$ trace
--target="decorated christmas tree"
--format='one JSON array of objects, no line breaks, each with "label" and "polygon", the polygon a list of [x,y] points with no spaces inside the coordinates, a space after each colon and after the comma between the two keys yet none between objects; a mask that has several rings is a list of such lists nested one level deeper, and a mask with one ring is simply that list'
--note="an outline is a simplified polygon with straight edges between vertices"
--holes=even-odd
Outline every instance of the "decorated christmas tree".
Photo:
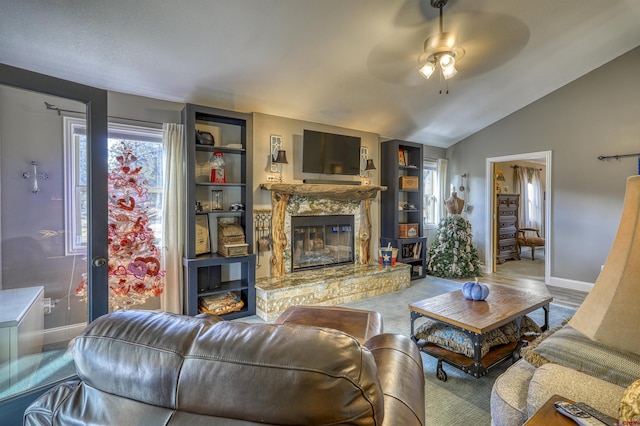
[{"label": "decorated christmas tree", "polygon": [[[163,292],[165,271],[161,267],[160,260],[161,254],[154,242],[154,234],[148,223],[148,182],[139,174],[142,168],[135,166],[137,158],[134,154],[130,145],[123,141],[118,147],[119,153],[116,158],[117,165],[108,175],[109,202],[108,207],[109,220],[108,229],[109,259],[108,266],[109,288],[109,305],[112,310],[127,308],[131,306],[144,303],[148,297],[157,297]],[[83,278],[75,293],[86,299],[87,276],[83,273]]]},{"label": "decorated christmas tree", "polygon": [[460,215],[452,215],[446,217],[441,220],[434,241],[429,250],[427,268],[428,274],[439,277],[454,278],[465,278],[469,277],[480,276],[480,271],[478,265],[478,256],[477,251],[472,243],[472,239],[471,224]]}]

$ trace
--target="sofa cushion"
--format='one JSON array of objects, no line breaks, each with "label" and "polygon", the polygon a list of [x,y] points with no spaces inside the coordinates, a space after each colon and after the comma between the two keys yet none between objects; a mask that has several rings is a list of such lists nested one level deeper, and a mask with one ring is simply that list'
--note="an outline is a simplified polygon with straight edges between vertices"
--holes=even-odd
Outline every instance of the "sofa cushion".
[{"label": "sofa cushion", "polygon": [[111,394],[152,405],[194,414],[244,420],[257,423],[278,424],[342,424],[362,425],[381,424],[383,416],[383,396],[374,357],[350,335],[330,329],[209,320],[148,311],[119,311],[104,316],[91,323],[75,341],[73,352],[78,374],[86,386]]},{"label": "sofa cushion", "polygon": [[532,365],[521,359],[520,359],[497,378],[492,387],[490,403],[492,423],[493,426],[506,426],[521,425],[528,419],[527,400],[527,394],[530,381],[536,369]]},{"label": "sofa cushion", "polygon": [[544,339],[523,350],[523,358],[533,365],[537,367],[547,363],[555,363],[576,370],[617,385],[625,387],[640,377],[640,355],[631,352],[627,352],[593,341],[567,324]]},{"label": "sofa cushion", "polygon": [[618,404],[624,392],[624,388],[566,367],[555,364],[546,364],[536,369],[529,384],[527,402],[529,416],[533,415],[552,395],[557,394],[574,401],[584,402],[602,412],[614,418],[618,418]]}]

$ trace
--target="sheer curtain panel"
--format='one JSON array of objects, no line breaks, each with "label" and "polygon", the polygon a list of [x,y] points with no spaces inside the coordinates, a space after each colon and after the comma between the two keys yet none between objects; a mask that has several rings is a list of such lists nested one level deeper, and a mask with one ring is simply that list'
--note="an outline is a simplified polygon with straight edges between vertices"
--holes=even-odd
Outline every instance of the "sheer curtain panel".
[{"label": "sheer curtain panel", "polygon": [[165,247],[163,251],[164,263],[166,269],[165,286],[161,301],[162,310],[175,313],[182,313],[183,303],[183,282],[182,263],[185,234],[184,230],[186,197],[184,179],[185,151],[184,125],[175,123],[163,123],[163,163],[165,182],[163,189],[164,210],[163,219],[163,234],[165,241]]}]

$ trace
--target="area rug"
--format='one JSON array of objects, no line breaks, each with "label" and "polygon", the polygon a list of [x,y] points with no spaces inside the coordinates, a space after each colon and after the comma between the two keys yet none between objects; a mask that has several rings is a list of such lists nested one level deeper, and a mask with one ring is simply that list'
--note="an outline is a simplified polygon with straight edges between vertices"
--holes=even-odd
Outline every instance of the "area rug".
[{"label": "area rug", "polygon": [[[491,369],[486,376],[477,379],[445,364],[443,366],[448,377],[446,382],[439,381],[435,375],[437,359],[422,353],[425,377],[425,408],[427,425],[490,425],[490,395],[492,386],[496,378],[510,366],[511,362],[507,361]],[[360,300],[343,305],[348,307],[378,311],[382,314],[385,332],[410,335],[410,320],[408,307],[409,303],[460,289],[461,283],[433,277],[428,277],[424,279],[413,281],[411,287],[397,292]],[[575,310],[552,303],[550,309],[549,327],[556,327],[566,319],[571,317]],[[541,326],[544,322],[544,311],[540,309],[528,315]]]}]

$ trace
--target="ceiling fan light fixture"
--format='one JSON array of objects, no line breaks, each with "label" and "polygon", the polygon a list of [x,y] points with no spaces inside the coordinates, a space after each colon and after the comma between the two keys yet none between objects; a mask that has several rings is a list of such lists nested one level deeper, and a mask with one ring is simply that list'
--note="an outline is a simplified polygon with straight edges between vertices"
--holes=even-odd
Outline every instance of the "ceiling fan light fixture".
[{"label": "ceiling fan light fixture", "polygon": [[451,78],[457,74],[457,72],[456,68],[452,65],[446,67],[442,67],[442,74],[446,81],[447,80]]},{"label": "ceiling fan light fixture", "polygon": [[446,4],[448,0],[431,0],[431,4],[434,8],[438,8],[440,12],[440,29],[439,33],[431,36],[426,39],[424,43],[424,53],[419,57],[418,61],[420,65],[419,72],[424,78],[429,79],[439,65],[442,77],[447,80],[458,74],[455,65],[456,61],[463,57],[465,52],[461,47],[456,47],[456,39],[453,33],[443,32],[443,24],[442,9]]},{"label": "ceiling fan light fixture", "polygon": [[450,52],[445,52],[439,55],[439,63],[443,70],[443,71],[448,68],[453,68],[455,64],[455,56]]},{"label": "ceiling fan light fixture", "polygon": [[434,62],[427,61],[419,70],[419,72],[424,78],[429,79],[435,70],[436,66]]}]

